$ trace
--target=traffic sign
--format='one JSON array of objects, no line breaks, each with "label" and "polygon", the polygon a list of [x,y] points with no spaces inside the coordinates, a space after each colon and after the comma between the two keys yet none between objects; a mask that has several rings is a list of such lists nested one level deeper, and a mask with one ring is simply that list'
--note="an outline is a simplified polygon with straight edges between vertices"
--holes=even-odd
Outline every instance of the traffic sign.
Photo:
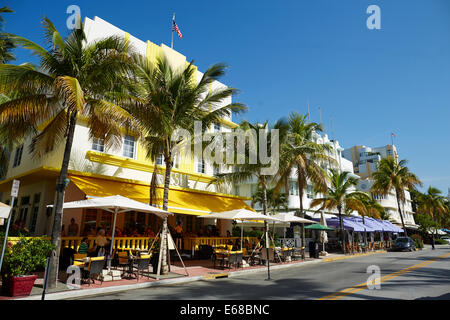
[{"label": "traffic sign", "polygon": [[18,197],[18,194],[20,182],[19,180],[13,180],[13,182],[11,192],[11,197]]}]

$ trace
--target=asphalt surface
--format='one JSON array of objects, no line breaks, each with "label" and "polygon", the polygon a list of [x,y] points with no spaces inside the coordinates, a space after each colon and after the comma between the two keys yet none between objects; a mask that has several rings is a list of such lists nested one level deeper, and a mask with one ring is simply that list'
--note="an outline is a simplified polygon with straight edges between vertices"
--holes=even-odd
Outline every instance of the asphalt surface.
[{"label": "asphalt surface", "polygon": [[[433,250],[429,249],[412,252],[391,252],[302,266],[271,271],[271,280],[267,281],[267,273],[254,273],[230,278],[199,281],[183,284],[133,290],[107,295],[83,298],[87,300],[181,300],[185,299],[198,300],[285,299],[312,299],[337,300],[360,299],[366,300],[389,299],[411,300],[420,299],[429,299],[450,300],[450,245],[442,245]],[[380,270],[380,280],[379,289],[367,289],[367,279],[375,274],[366,272],[371,265],[371,270]]]}]

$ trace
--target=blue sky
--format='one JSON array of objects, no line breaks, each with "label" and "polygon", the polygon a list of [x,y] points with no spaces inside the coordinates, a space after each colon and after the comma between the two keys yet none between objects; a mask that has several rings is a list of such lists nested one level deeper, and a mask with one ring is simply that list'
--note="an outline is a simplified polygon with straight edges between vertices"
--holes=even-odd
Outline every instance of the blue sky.
[{"label": "blue sky", "polygon": [[[174,47],[203,70],[217,62],[227,62],[229,70],[223,82],[242,91],[234,100],[247,104],[250,111],[234,120],[273,121],[294,111],[305,113],[309,101],[312,120],[319,122],[319,106],[322,111],[322,118],[328,134],[338,139],[343,147],[362,145],[377,147],[390,143],[390,132],[396,133],[395,143],[401,159],[408,158],[410,169],[422,179],[426,187],[431,184],[446,193],[450,183],[450,0],[398,0],[394,1],[368,0],[227,1],[220,3],[213,1],[64,1],[31,1],[17,0],[4,3],[15,10],[14,14],[5,15],[5,30],[42,43],[41,18],[47,15],[62,32],[66,32],[66,8],[72,4],[79,5],[83,18],[98,16],[143,40],[170,45],[172,12],[176,12],[176,21],[183,35],[182,41],[176,37]],[[381,8],[381,30],[370,30],[366,27],[367,7],[374,4]],[[18,62],[37,61],[24,50],[18,49]]]}]

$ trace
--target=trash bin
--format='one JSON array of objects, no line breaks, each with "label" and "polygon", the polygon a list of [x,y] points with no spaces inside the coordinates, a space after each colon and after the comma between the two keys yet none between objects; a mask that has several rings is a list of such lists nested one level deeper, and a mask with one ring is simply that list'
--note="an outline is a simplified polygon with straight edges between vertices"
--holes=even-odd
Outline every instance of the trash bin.
[{"label": "trash bin", "polygon": [[310,242],[309,243],[309,257],[311,258],[315,258],[316,252],[315,254],[316,248],[316,243],[312,241]]},{"label": "trash bin", "polygon": [[318,242],[314,242],[314,258],[319,259],[320,252],[319,248],[319,244]]},{"label": "trash bin", "polygon": [[152,264],[153,270],[153,274],[157,274],[157,271],[159,259],[159,253],[156,253],[151,256],[151,259],[150,263]]}]

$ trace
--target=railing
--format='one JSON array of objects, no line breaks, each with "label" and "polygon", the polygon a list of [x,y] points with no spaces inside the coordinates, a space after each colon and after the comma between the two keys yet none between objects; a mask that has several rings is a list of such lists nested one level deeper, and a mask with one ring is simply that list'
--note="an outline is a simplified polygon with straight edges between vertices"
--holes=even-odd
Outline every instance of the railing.
[{"label": "railing", "polygon": [[[113,248],[119,250],[149,250],[156,237],[115,237]],[[215,246],[227,244],[230,240],[234,243],[238,238],[240,241],[240,237],[184,237],[184,250],[198,250],[199,245],[206,245]],[[61,242],[61,248],[71,248],[77,251],[83,237],[62,237]],[[243,237],[243,241],[247,240],[252,247],[258,243],[259,239],[256,237]],[[88,237],[88,242],[89,248],[93,248],[96,246],[95,241],[96,237]],[[8,237],[8,242],[15,243],[19,241],[21,237]],[[28,237],[25,239],[32,239],[38,237]],[[49,236],[41,239],[45,239],[50,240]]]},{"label": "railing", "polygon": [[[198,237],[194,238],[184,238],[184,250],[191,250],[193,254],[194,250],[198,250],[200,245],[204,245],[215,246],[227,244],[231,241],[234,243],[237,239],[242,239],[239,237]],[[243,243],[246,239],[252,247],[256,245],[260,240],[256,237],[243,237]]]},{"label": "railing", "polygon": [[[122,250],[149,250],[152,244],[156,237],[115,237],[113,249]],[[61,248],[71,248],[77,250],[80,244],[83,237],[62,237],[61,242]],[[94,248],[96,245],[95,241],[96,237],[88,237],[88,242],[89,248]],[[8,242],[15,243],[21,239],[18,237],[8,237]],[[32,239],[37,237],[28,237],[25,239]],[[45,239],[50,240],[49,236],[41,239]]]}]

